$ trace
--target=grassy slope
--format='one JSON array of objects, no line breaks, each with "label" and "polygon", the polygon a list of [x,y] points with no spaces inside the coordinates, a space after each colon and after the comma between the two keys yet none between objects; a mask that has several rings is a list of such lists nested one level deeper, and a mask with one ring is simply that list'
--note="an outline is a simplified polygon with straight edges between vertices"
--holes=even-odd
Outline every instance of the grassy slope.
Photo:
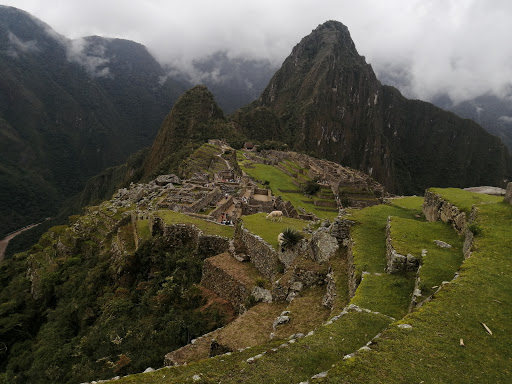
[{"label": "grassy slope", "polygon": [[[483,232],[475,238],[475,250],[470,258],[463,263],[459,279],[443,288],[436,298],[399,322],[412,325],[412,329],[406,331],[392,326],[372,350],[340,364],[330,372],[329,378],[321,382],[346,383],[377,382],[382,383],[410,383],[414,382],[433,383],[510,383],[512,379],[512,350],[510,346],[512,304],[512,262],[510,254],[512,247],[512,233],[509,226],[512,221],[512,206],[502,203],[480,205],[477,223]],[[456,200],[470,206],[474,196],[459,191]],[[485,323],[494,334],[488,334],[481,323]],[[462,337],[465,347],[458,345]]]},{"label": "grassy slope", "polygon": [[499,196],[495,196],[465,191],[461,194],[461,190],[456,188],[430,188],[429,191],[433,192],[439,195],[456,206],[461,210],[467,213],[470,212],[473,204],[490,203],[488,202],[497,203],[503,201],[503,197]]}]

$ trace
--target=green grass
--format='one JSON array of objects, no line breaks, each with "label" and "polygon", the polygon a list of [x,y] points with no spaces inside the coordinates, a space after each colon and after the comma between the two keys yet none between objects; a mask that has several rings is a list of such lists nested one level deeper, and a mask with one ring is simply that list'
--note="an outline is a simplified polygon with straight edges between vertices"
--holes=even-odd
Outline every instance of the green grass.
[{"label": "green grass", "polygon": [[355,304],[363,308],[382,313],[393,318],[398,319],[402,318],[407,312],[409,307],[414,286],[414,273],[400,274],[390,274],[384,273],[380,275],[371,274],[364,276],[351,303]]},{"label": "green grass", "polygon": [[231,238],[233,235],[234,231],[233,227],[214,223],[207,221],[194,217],[189,216],[178,212],[167,210],[160,210],[155,213],[164,220],[166,224],[172,225],[173,224],[192,224],[196,226],[200,229],[206,234],[211,235],[216,235]]},{"label": "green grass", "polygon": [[394,206],[401,208],[415,211],[419,214],[423,213],[422,212],[423,197],[417,196],[410,196],[412,197],[407,197],[396,199],[392,199],[390,202],[391,205]]},{"label": "green grass", "polygon": [[274,222],[266,219],[266,213],[259,213],[243,217],[244,227],[252,233],[261,237],[268,243],[276,249],[278,249],[278,244],[277,237],[285,228],[289,227],[302,232],[303,228],[310,222],[303,220],[283,217],[281,222],[278,221]]},{"label": "green grass", "polygon": [[448,188],[444,189],[440,188],[430,188],[429,191],[439,195],[446,200],[458,207],[462,211],[463,211],[469,214],[472,208],[472,205],[476,204],[487,203],[498,203],[503,201],[503,196],[495,196],[465,191],[461,189],[453,188]]},{"label": "green grass", "polygon": [[[462,264],[460,277],[452,283],[444,286],[434,299],[399,322],[411,324],[412,329],[405,331],[391,325],[371,352],[361,354],[355,358],[338,364],[322,382],[333,383],[363,383],[367,382],[386,383],[512,383],[512,351],[510,345],[512,306],[512,232],[509,227],[512,222],[512,206],[504,203],[480,205],[477,221],[482,233],[475,237],[475,249],[471,257]],[[494,334],[488,334],[481,323],[485,323]],[[464,340],[465,348],[459,345],[460,338]]]},{"label": "green grass", "polygon": [[[301,207],[307,211],[313,213],[320,218],[327,218],[332,219],[336,217],[338,213],[337,210],[333,212],[317,209],[313,204],[313,199],[302,195],[302,193],[291,193],[281,192],[281,190],[293,190],[300,192],[300,190],[293,182],[293,178],[277,168],[269,165],[261,164],[253,164],[251,168],[244,167],[242,163],[241,167],[248,175],[257,180],[269,182],[273,195],[277,196],[281,195],[284,200],[289,200],[295,208]],[[310,202],[305,204],[304,201]]]}]

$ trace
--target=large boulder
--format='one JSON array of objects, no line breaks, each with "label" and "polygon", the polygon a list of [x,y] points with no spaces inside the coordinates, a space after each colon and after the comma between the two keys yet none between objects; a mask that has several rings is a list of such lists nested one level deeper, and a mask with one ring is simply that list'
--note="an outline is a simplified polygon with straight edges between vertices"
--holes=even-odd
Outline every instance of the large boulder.
[{"label": "large boulder", "polygon": [[310,247],[312,259],[318,263],[322,263],[328,261],[332,257],[333,257],[338,249],[338,240],[328,232],[326,228],[321,228],[316,232],[314,233],[310,242]]}]

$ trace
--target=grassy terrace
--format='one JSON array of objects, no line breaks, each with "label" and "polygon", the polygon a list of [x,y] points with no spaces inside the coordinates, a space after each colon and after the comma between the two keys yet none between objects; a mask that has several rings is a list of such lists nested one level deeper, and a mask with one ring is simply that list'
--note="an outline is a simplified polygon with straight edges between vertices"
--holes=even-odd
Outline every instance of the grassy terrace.
[{"label": "grassy terrace", "polygon": [[[420,272],[420,279],[421,283],[420,288],[425,298],[431,295],[442,282],[452,280],[456,271],[458,270],[463,260],[463,237],[458,235],[449,224],[441,222],[420,222],[413,220],[396,217],[391,217],[391,235],[393,246],[398,253],[405,255],[409,253],[421,259],[422,250],[426,249],[427,253],[422,262],[422,266]],[[434,244],[434,240],[440,240],[452,245],[452,248],[440,248]]]},{"label": "grassy terrace", "polygon": [[379,312],[395,318],[401,318],[407,313],[414,287],[414,273],[392,275],[385,273],[386,259],[386,248],[385,235],[388,216],[396,216],[416,220],[421,208],[422,198],[416,197],[411,197],[398,200],[394,200],[392,204],[375,206],[360,210],[351,210],[349,218],[356,221],[356,225],[352,228],[351,232],[354,243],[353,250],[355,270],[357,278],[363,278],[352,301],[352,303],[364,308]]},{"label": "grassy terrace", "polygon": [[210,222],[194,217],[189,216],[178,212],[167,210],[161,210],[154,213],[163,219],[165,223],[170,225],[175,224],[192,224],[202,230],[205,234],[212,235],[216,235],[231,238],[233,235],[234,231],[233,227],[214,223]]},{"label": "grassy terrace", "polygon": [[303,228],[308,225],[308,221],[290,218],[288,217],[283,217],[281,221],[274,222],[266,219],[266,213],[258,213],[243,217],[244,227],[252,233],[259,236],[276,249],[278,249],[278,244],[277,237],[285,228],[290,227],[302,232]]},{"label": "grassy terrace", "polygon": [[[313,199],[303,195],[299,188],[293,183],[293,178],[288,175],[281,170],[275,167],[267,165],[254,163],[249,167],[243,165],[243,162],[240,167],[250,176],[257,180],[263,181],[268,181],[273,194],[273,195],[277,196],[281,195],[284,200],[289,200],[295,208],[301,207],[308,212],[311,212],[321,218],[327,218],[332,219],[337,216],[338,211],[334,208],[333,212],[320,209],[313,205]],[[281,191],[297,191],[295,192],[283,192]]]},{"label": "grassy terrace", "polygon": [[456,188],[448,188],[444,189],[440,188],[430,188],[429,191],[439,195],[446,200],[450,202],[466,213],[470,213],[473,204],[490,203],[498,203],[503,201],[503,196],[495,196],[477,193],[466,191],[462,191]]},{"label": "grassy terrace", "polygon": [[354,262],[358,276],[364,271],[372,273],[383,273],[386,265],[385,252],[386,252],[385,233],[388,216],[394,216],[412,219],[417,219],[415,215],[419,215],[421,211],[422,198],[418,197],[410,197],[398,200],[394,200],[391,204],[374,206],[361,210],[350,210],[350,215],[348,218],[356,222],[351,231],[355,246],[353,250],[354,256]]},{"label": "grassy terrace", "polygon": [[[328,378],[313,382],[338,383],[363,383],[367,382],[392,383],[512,383],[512,350],[510,346],[512,303],[512,259],[510,251],[512,247],[512,232],[509,227],[512,220],[512,205],[503,203],[480,204],[476,223],[482,231],[475,237],[474,252],[462,265],[459,278],[442,289],[433,300],[400,321],[413,327],[407,330],[392,326],[383,335],[379,342],[372,347],[372,351],[359,354],[354,358],[340,363],[329,372]],[[452,196],[449,200],[469,208],[474,200],[474,195],[463,191],[450,190],[440,193],[443,197]],[[493,335],[487,332],[482,323],[488,326]],[[464,343],[465,347],[460,346],[460,338]]]}]

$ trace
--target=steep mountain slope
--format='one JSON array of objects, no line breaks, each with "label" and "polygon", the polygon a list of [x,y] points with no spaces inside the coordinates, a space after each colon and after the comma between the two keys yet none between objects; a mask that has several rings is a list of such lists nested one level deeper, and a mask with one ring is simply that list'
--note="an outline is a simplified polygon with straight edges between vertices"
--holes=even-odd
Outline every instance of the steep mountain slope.
[{"label": "steep mountain slope", "polygon": [[234,118],[239,128],[254,139],[265,140],[271,133],[295,148],[368,172],[394,193],[418,193],[429,185],[456,186],[491,184],[501,185],[512,173],[511,159],[503,144],[472,121],[461,119],[428,103],[406,99],[394,88],[381,85],[369,64],[358,54],[347,28],[339,22],[331,21],[322,24],[297,45],[270,82],[258,101],[238,112]]},{"label": "steep mountain slope", "polygon": [[136,150],[151,143],[158,126],[178,95],[186,88],[170,80],[162,86],[158,83],[164,72],[144,47],[132,42],[94,37],[71,41],[59,35],[48,26],[25,12],[11,7],[0,6],[0,211],[2,218],[0,225],[0,236],[12,230],[55,213],[60,200],[80,191],[86,179],[110,165],[119,163]]}]

